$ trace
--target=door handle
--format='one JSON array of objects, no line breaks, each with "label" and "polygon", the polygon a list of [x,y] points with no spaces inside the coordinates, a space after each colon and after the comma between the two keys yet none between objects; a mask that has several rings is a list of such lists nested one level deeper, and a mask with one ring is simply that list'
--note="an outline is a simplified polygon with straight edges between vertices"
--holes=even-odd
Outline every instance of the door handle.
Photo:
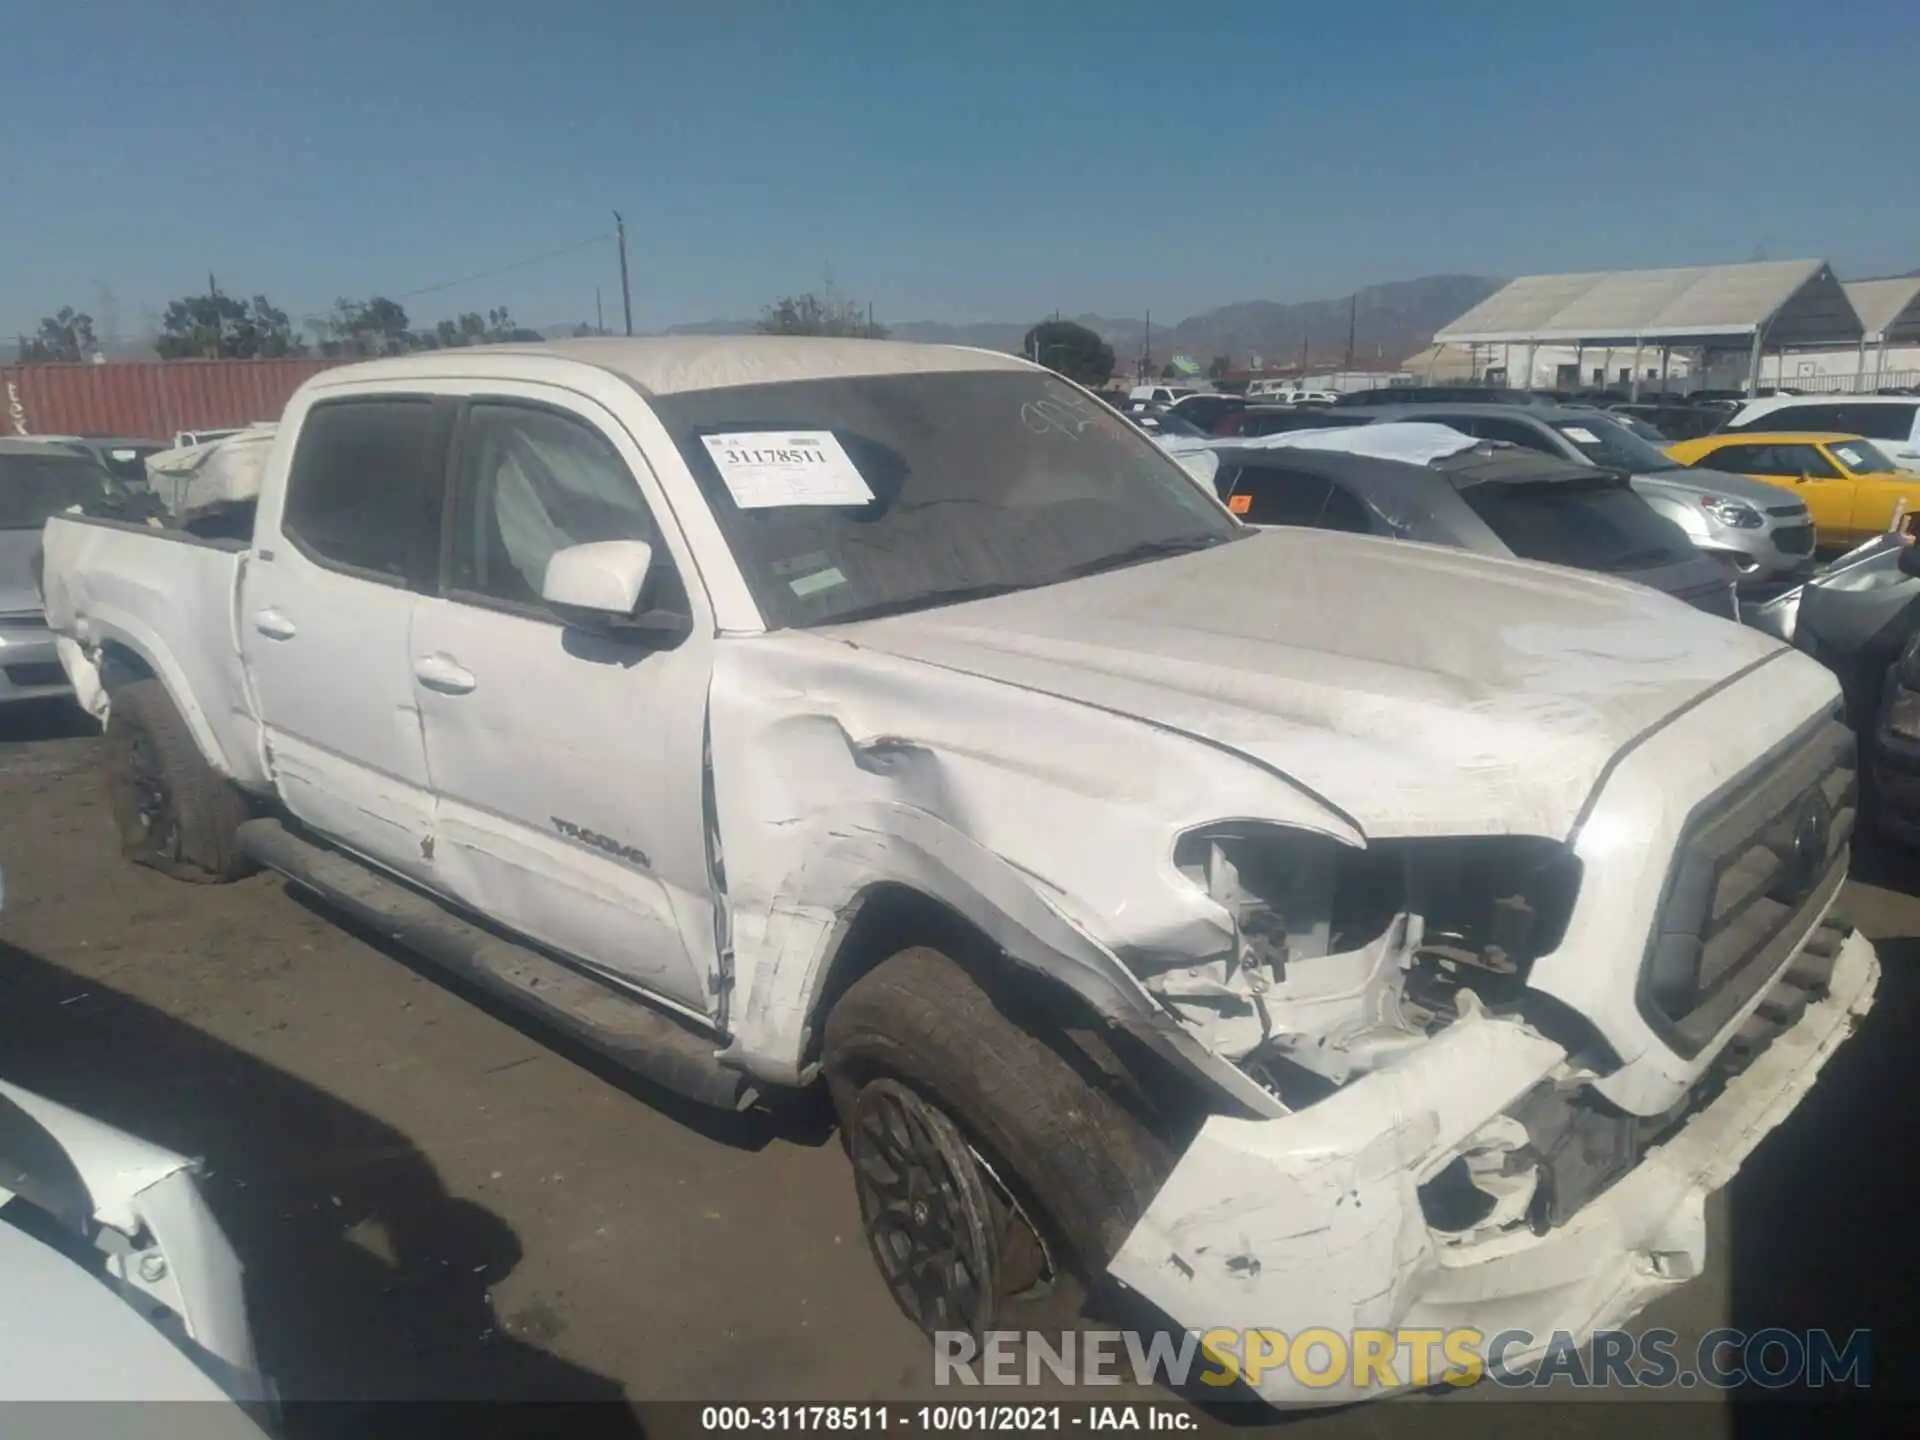
[{"label": "door handle", "polygon": [[472,673],[441,653],[416,658],[414,665],[415,678],[426,688],[445,694],[465,694],[475,690],[478,681]]},{"label": "door handle", "polygon": [[297,634],[297,627],[290,619],[276,609],[266,608],[255,613],[254,620],[255,629],[262,635],[273,640],[284,640],[292,638]]}]

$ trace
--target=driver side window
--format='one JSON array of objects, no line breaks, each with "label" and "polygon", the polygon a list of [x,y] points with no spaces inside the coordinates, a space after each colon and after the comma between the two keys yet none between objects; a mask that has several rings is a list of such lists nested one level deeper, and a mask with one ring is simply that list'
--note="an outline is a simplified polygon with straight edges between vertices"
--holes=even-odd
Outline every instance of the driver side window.
[{"label": "driver side window", "polygon": [[582,420],[530,405],[483,401],[471,407],[460,439],[446,570],[448,590],[458,596],[501,602],[518,609],[544,609],[541,596],[548,560],[561,548],[598,541],[635,538],[659,546],[655,524],[635,479],[607,439]]}]

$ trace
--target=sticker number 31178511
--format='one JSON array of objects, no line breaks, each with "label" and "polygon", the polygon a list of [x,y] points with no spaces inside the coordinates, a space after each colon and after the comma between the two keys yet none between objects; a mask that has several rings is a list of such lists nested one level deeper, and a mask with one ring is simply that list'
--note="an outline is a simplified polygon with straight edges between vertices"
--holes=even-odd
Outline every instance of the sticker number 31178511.
[{"label": "sticker number 31178511", "polygon": [[869,504],[875,497],[834,434],[827,432],[782,432],[732,432],[702,436],[703,442],[736,505],[743,510],[795,506],[845,506]]}]

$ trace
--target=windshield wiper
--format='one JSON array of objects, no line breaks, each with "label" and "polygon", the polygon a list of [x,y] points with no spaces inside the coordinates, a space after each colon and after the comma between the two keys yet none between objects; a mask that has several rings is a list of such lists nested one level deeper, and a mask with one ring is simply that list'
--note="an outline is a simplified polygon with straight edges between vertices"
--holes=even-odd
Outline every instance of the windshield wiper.
[{"label": "windshield wiper", "polygon": [[1195,552],[1240,539],[1251,530],[1224,535],[1148,541],[1071,567],[1056,574],[1049,583],[1090,575],[1156,559]]},{"label": "windshield wiper", "polygon": [[926,592],[911,596],[880,601],[836,613],[817,623],[832,624],[884,617],[890,615],[955,604],[1033,588],[1035,584],[1048,583],[1043,582],[994,582]]}]

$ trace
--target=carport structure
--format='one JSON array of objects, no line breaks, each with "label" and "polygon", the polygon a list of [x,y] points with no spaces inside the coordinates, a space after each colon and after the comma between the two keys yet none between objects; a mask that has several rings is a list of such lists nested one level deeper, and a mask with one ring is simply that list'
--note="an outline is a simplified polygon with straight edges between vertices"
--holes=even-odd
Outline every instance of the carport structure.
[{"label": "carport structure", "polygon": [[1643,350],[1660,350],[1663,391],[1673,349],[1748,350],[1747,391],[1755,391],[1764,351],[1861,344],[1866,331],[1847,294],[1824,260],[1798,260],[1659,269],[1522,277],[1511,282],[1436,334],[1436,343],[1525,345],[1525,373],[1531,383],[1534,346],[1544,344],[1633,348],[1632,388],[1638,396]]},{"label": "carport structure", "polygon": [[1843,287],[1863,326],[1855,385],[1856,390],[1864,388],[1868,346],[1874,347],[1873,381],[1877,384],[1882,373],[1888,346],[1920,343],[1920,275],[1902,277],[1845,282]]}]

